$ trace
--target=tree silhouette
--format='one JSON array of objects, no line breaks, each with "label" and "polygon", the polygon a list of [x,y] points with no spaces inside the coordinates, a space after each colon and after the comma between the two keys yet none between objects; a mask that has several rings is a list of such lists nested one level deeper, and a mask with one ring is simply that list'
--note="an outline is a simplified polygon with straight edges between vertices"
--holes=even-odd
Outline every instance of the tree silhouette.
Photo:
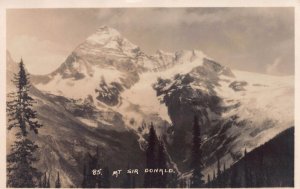
[{"label": "tree silhouette", "polygon": [[126,174],[124,176],[123,183],[122,181],[121,187],[124,188],[131,188],[131,183],[132,185],[131,180],[131,174],[127,172],[130,168],[129,163],[127,166]]},{"label": "tree silhouette", "polygon": [[167,183],[168,188],[176,188],[178,185],[178,177],[177,173],[172,173],[174,174],[171,174],[168,180],[168,185]]},{"label": "tree silhouette", "polygon": [[233,188],[239,187],[238,179],[238,175],[237,168],[236,168],[233,166],[231,166],[231,175],[230,182],[230,186]]},{"label": "tree silhouette", "polygon": [[88,187],[87,184],[88,180],[87,182],[87,173],[86,166],[84,163],[83,172],[83,177],[82,186],[81,184],[82,188],[87,188]]},{"label": "tree silhouette", "polygon": [[61,188],[61,184],[59,172],[58,171],[57,178],[57,179],[55,183],[55,188]]},{"label": "tree silhouette", "polygon": [[132,177],[131,188],[136,188],[136,179],[134,174]]},{"label": "tree silhouette", "polygon": [[210,174],[208,174],[207,179],[207,187],[210,188],[211,186],[211,181]]},{"label": "tree silhouette", "polygon": [[34,133],[38,134],[38,128],[43,126],[36,120],[37,116],[37,112],[32,109],[32,107],[35,102],[33,98],[29,94],[29,90],[31,86],[29,79],[29,75],[26,73],[23,61],[19,62],[19,70],[18,74],[15,74],[13,82],[18,90],[9,94],[8,97],[12,99],[7,102],[7,111],[9,119],[7,120],[9,121],[8,130],[10,130],[13,128],[20,128],[21,132],[22,132],[22,136],[26,137],[28,133],[28,129],[34,131]]},{"label": "tree silhouette", "polygon": [[50,174],[49,174],[46,185],[46,188],[51,188],[50,183]]},{"label": "tree silhouette", "polygon": [[217,180],[216,179],[215,169],[213,172],[213,180]]},{"label": "tree silhouette", "polygon": [[8,175],[7,185],[10,187],[29,187],[27,188],[35,187],[39,185],[39,178],[41,177],[41,173],[37,169],[33,167],[33,164],[38,161],[38,158],[34,155],[38,148],[36,144],[27,137],[28,133],[28,129],[33,131],[36,134],[38,134],[38,130],[42,125],[38,122],[36,118],[37,114],[32,108],[35,101],[33,99],[29,94],[30,84],[29,80],[29,76],[25,70],[23,60],[19,64],[19,70],[18,74],[15,74],[13,82],[17,88],[16,92],[13,92],[8,95],[9,101],[7,102],[8,130],[13,130],[11,129],[16,128],[16,134],[15,132],[16,139],[12,145],[11,152],[7,156],[7,177]]},{"label": "tree silhouette", "polygon": [[[159,141],[158,158],[158,167],[159,169],[163,169],[163,170],[167,169],[167,164],[165,148],[163,140],[161,140]],[[157,187],[164,188],[166,187],[167,183],[167,174],[162,174],[164,175],[158,175],[157,182]]]},{"label": "tree silhouette", "polygon": [[110,188],[110,183],[111,185],[110,180],[110,174],[109,169],[106,165],[106,167],[104,167],[103,171],[103,175],[102,179],[103,177],[102,183],[102,187],[105,188]]},{"label": "tree silhouette", "polygon": [[191,187],[201,187],[204,185],[204,181],[203,179],[204,175],[202,173],[203,166],[202,161],[202,152],[200,148],[201,142],[201,129],[199,124],[199,120],[197,116],[194,117],[193,131],[193,135],[192,152],[192,160],[191,165],[193,169],[193,173],[191,179]]},{"label": "tree silhouette", "polygon": [[[151,123],[149,131],[148,143],[146,151],[146,168],[150,169],[154,169],[156,166],[156,155],[155,157],[156,151],[156,145],[158,140],[157,137],[153,124]],[[144,176],[144,187],[147,188],[155,187],[156,185],[156,180],[154,174],[149,173],[145,173]]]}]

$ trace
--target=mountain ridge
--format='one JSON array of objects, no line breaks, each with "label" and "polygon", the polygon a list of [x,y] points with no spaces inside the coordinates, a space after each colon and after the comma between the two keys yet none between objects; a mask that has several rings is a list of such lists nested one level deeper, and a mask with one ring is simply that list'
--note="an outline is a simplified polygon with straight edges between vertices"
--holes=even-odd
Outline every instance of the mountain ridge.
[{"label": "mountain ridge", "polygon": [[[85,45],[87,41],[83,42],[84,46],[73,51],[59,68],[50,74],[42,76],[32,76],[32,82],[38,93],[33,93],[37,100],[41,98],[39,94],[43,94],[43,98],[38,102],[38,109],[47,108],[48,114],[53,116],[55,120],[51,121],[45,116],[40,118],[51,125],[54,121],[62,130],[71,128],[70,124],[76,124],[88,130],[92,130],[100,136],[99,132],[117,132],[135,136],[135,144],[139,149],[130,149],[138,152],[141,161],[142,157],[141,151],[145,143],[145,137],[148,128],[142,128],[142,123],[150,124],[152,121],[157,130],[158,135],[166,137],[167,150],[182,173],[189,172],[188,163],[192,121],[194,115],[198,115],[204,122],[201,126],[204,131],[202,135],[205,167],[204,174],[211,173],[216,166],[217,156],[223,161],[229,164],[239,159],[245,147],[250,150],[269,140],[283,130],[293,125],[293,106],[294,92],[293,77],[278,77],[233,70],[214,61],[200,51],[180,51],[173,53],[158,51],[155,55],[149,56],[144,53],[135,45],[127,45],[131,48],[125,48],[125,53],[117,46],[124,43],[118,43],[114,40],[120,37],[119,33],[114,33],[112,45],[105,46],[110,42]],[[72,121],[59,123],[62,118],[53,113],[52,108],[59,112],[67,113]],[[82,139],[82,144],[87,145],[86,140],[93,137],[90,132],[85,131],[87,138]],[[102,139],[95,143],[110,145],[110,141]],[[85,54],[87,49],[96,47],[91,54]],[[76,153],[70,152],[69,157],[76,157]],[[80,178],[80,170],[77,170],[76,179]],[[66,173],[64,178],[69,180],[71,176]],[[6,70],[10,73],[15,73],[17,70]],[[78,53],[84,47],[88,47],[85,51]],[[109,36],[105,36],[104,40],[110,40]],[[111,47],[118,47],[111,51]],[[136,49],[132,53],[131,49]],[[7,62],[11,62],[8,57]],[[89,144],[89,149],[93,148]]]}]

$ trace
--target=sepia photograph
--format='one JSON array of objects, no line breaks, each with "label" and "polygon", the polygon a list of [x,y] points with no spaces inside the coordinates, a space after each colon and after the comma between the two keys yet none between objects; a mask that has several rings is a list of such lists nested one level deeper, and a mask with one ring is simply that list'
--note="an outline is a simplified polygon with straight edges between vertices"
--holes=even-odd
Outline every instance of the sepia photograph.
[{"label": "sepia photograph", "polygon": [[6,188],[246,188],[295,187],[295,7],[258,7],[171,7],[146,7],[18,8],[9,7],[5,9],[6,35],[5,53],[6,61],[6,75],[4,104],[6,113],[4,121],[6,134],[5,155]]}]

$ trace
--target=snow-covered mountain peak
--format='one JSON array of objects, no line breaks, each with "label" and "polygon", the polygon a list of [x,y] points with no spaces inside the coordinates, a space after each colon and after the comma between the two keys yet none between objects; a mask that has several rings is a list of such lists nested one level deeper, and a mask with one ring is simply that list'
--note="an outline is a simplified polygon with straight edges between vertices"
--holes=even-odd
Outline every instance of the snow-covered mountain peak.
[{"label": "snow-covered mountain peak", "polygon": [[121,37],[121,34],[116,30],[107,26],[102,26],[97,29],[96,32],[89,36],[86,41],[93,44],[104,44],[109,40],[116,39]]},{"label": "snow-covered mountain peak", "polygon": [[75,49],[76,54],[82,56],[86,55],[90,56],[103,57],[103,54],[107,55],[111,55],[111,57],[124,58],[133,57],[137,56],[138,50],[139,52],[139,47],[136,45],[132,43],[127,39],[124,37],[116,30],[107,26],[102,26],[97,29],[95,33],[91,34],[86,40]]},{"label": "snow-covered mountain peak", "polygon": [[206,56],[202,51],[198,50],[182,50],[175,52],[175,57],[176,61],[181,62],[185,62],[187,61],[192,62],[196,59],[200,57],[206,57]]},{"label": "snow-covered mountain peak", "polygon": [[111,35],[121,35],[120,32],[113,28],[106,25],[101,25],[103,26],[99,26],[96,30],[96,33],[109,33]]}]

